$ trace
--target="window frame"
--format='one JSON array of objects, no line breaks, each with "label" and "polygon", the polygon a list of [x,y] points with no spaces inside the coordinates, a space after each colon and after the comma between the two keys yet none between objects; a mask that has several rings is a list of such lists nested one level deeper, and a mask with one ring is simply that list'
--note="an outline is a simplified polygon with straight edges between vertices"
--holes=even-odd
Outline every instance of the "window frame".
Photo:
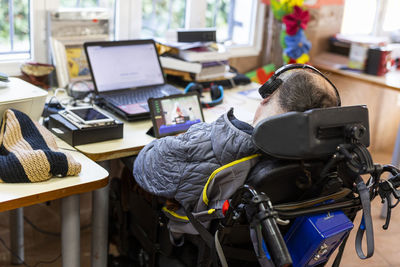
[{"label": "window frame", "polygon": [[59,0],[31,0],[30,7],[30,34],[31,56],[29,59],[10,60],[0,62],[0,71],[7,74],[11,76],[21,75],[20,67],[24,63],[28,61],[42,62],[48,62],[47,52],[48,48],[46,37],[46,32],[47,10],[54,9],[59,6]]}]

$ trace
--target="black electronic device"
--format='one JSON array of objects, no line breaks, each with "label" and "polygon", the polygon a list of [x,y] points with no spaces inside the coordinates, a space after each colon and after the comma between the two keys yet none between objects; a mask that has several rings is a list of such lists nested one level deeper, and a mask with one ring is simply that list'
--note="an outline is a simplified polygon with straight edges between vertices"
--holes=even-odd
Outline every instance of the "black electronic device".
[{"label": "black electronic device", "polygon": [[90,127],[85,127],[81,128],[63,116],[59,114],[54,114],[49,116],[48,129],[54,134],[72,146],[82,145],[85,144],[98,142],[122,138],[123,136],[123,123],[115,119],[112,124],[108,124],[98,125]]},{"label": "black electronic device", "polygon": [[[213,107],[217,105],[222,103],[223,99],[224,91],[222,86],[220,85],[211,85],[209,91],[210,89],[210,93],[211,101],[207,102],[208,101],[201,101],[202,108],[203,107],[207,107],[205,108]],[[201,97],[204,90],[203,85],[199,83],[189,83],[186,87],[184,91],[185,93],[194,92],[195,92]]]},{"label": "black electronic device", "polygon": [[178,29],[177,32],[177,41],[180,42],[216,42],[216,29],[210,28],[202,28],[198,29]]},{"label": "black electronic device", "polygon": [[272,94],[283,82],[283,80],[279,79],[279,75],[287,71],[295,69],[309,69],[320,75],[322,77],[334,88],[337,98],[337,106],[341,106],[341,102],[339,93],[335,85],[321,72],[317,69],[309,65],[305,64],[289,64],[283,66],[277,70],[275,72],[266,83],[263,84],[258,90],[262,98],[266,98]]},{"label": "black electronic device", "polygon": [[198,94],[193,92],[183,95],[175,95],[159,98],[152,98],[148,100],[153,126],[153,134],[158,138],[170,135],[173,135],[184,132],[191,126],[197,123],[204,122],[204,118]]}]

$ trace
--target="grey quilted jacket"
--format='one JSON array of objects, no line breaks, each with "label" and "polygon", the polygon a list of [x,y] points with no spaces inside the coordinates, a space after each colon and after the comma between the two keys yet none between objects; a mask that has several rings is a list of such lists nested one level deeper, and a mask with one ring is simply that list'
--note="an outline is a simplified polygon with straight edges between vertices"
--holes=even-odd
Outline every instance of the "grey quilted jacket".
[{"label": "grey quilted jacket", "polygon": [[[161,139],[155,140],[143,148],[139,154],[134,164],[134,176],[138,184],[147,191],[153,194],[171,199],[174,198],[184,206],[192,210],[196,204],[209,177],[215,170],[224,165],[256,153],[257,149],[253,144],[250,135],[234,126],[231,121],[234,117],[232,109],[212,123],[201,123],[193,125],[186,133],[175,137],[166,137]],[[241,167],[240,173],[235,171],[230,171],[231,180],[234,180],[236,175],[246,176],[251,167],[256,163],[252,163]]]}]

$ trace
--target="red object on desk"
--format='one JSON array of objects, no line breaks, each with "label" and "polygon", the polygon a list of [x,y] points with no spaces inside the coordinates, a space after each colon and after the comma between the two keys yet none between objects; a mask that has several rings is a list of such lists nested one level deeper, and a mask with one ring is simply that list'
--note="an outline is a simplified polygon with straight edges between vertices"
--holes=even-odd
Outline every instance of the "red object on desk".
[{"label": "red object on desk", "polygon": [[373,48],[369,48],[367,55],[367,59],[365,71],[368,74],[376,75],[378,76],[382,76],[387,73],[392,65],[391,54],[391,50],[386,49],[383,47],[377,47]]}]

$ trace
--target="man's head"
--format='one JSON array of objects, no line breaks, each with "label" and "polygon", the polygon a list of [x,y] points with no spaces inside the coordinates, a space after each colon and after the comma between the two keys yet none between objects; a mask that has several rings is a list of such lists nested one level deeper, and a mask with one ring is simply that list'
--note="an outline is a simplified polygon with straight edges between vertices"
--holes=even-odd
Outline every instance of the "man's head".
[{"label": "man's head", "polygon": [[[310,109],[332,107],[340,105],[340,101],[338,93],[331,83],[323,76],[313,69],[307,68],[293,68],[279,74],[279,81],[272,84],[275,90],[270,90],[271,94],[267,94],[268,90],[264,92],[264,97],[259,106],[254,117],[253,124],[254,126],[263,119],[271,116],[293,111],[297,111],[302,112]],[[259,93],[263,93],[261,88]]]}]

